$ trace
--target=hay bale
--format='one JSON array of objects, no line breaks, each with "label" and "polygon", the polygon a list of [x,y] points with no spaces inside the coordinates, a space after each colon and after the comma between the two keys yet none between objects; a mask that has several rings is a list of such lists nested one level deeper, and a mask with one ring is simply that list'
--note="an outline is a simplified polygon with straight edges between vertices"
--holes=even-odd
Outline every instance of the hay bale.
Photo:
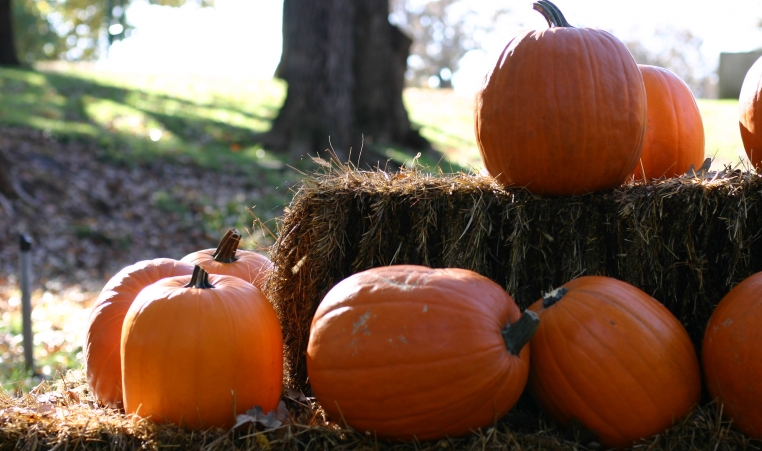
[{"label": "hay bale", "polygon": [[[527,451],[575,451],[586,446],[590,449],[597,449],[579,430],[559,430],[534,411],[516,408],[493,426],[478,430],[468,436],[427,442],[387,442],[326,420],[318,403],[313,399],[284,394],[283,399],[290,413],[282,425],[271,427],[247,424],[230,430],[214,429],[189,431],[172,424],[157,424],[119,411],[98,406],[87,387],[83,371],[74,371],[52,384],[43,383],[30,393],[13,398],[0,390],[0,450],[75,449],[79,450],[126,451],[172,449],[207,451],[259,450],[298,450],[305,449],[347,451],[354,450],[399,451],[484,450],[505,451],[519,449]],[[762,443],[751,440],[734,429],[729,421],[722,420],[719,409],[713,404],[694,409],[688,417],[665,432],[636,444],[633,448],[657,451],[680,450],[732,451],[743,449],[760,449]]]},{"label": "hay bale", "polygon": [[307,391],[305,354],[312,316],[326,292],[343,278],[368,268],[392,264],[419,264],[434,267],[457,267],[473,270],[504,286],[522,309],[539,299],[544,293],[580,275],[604,275],[621,279],[639,287],[664,304],[682,321],[697,346],[714,306],[737,282],[762,269],[762,222],[762,180],[757,174],[733,170],[647,182],[631,182],[611,192],[560,198],[538,197],[523,189],[504,188],[489,177],[467,174],[432,174],[419,170],[404,170],[400,172],[366,171],[335,165],[306,179],[298,189],[278,228],[278,237],[269,254],[277,269],[267,288],[285,331],[287,385]]}]

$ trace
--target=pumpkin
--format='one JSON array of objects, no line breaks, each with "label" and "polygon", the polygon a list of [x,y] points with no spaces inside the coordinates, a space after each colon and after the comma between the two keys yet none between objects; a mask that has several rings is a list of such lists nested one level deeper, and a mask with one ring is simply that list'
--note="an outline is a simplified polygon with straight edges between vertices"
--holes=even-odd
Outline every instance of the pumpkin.
[{"label": "pumpkin", "polygon": [[622,42],[604,30],[571,27],[551,1],[541,0],[532,5],[548,20],[550,28],[542,31],[530,30],[519,33],[506,46],[493,69],[487,75],[475,101],[475,135],[485,169],[502,184],[524,187],[532,193],[559,196],[573,195],[612,189],[622,184],[632,173],[641,155],[646,130],[647,116],[646,94],[641,74],[634,59]]},{"label": "pumpkin", "polygon": [[513,300],[499,285],[476,273],[462,269],[436,269],[412,265],[393,265],[359,272],[341,281],[326,294],[313,317],[307,351],[307,371],[313,393],[332,420],[349,425],[360,432],[367,431],[380,438],[395,440],[426,440],[467,434],[474,429],[491,425],[513,407],[524,389],[528,372],[530,349],[525,345],[536,327],[536,317],[531,313],[523,317]]},{"label": "pumpkin", "polygon": [[660,67],[648,65],[639,65],[643,78],[647,96],[647,105],[648,115],[646,137],[640,164],[636,166],[634,173],[636,179],[668,178],[685,174],[691,167],[698,168],[703,164],[705,138],[702,118],[694,97],[690,89],[683,80],[668,70]]},{"label": "pumpkin", "polygon": [[95,397],[103,404],[112,408],[122,408],[122,386],[120,344],[122,327],[126,313],[140,291],[147,286],[164,278],[191,274],[194,268],[190,265],[166,257],[138,262],[124,268],[111,278],[103,288],[94,304],[90,315],[83,354],[88,384]]},{"label": "pumpkin", "polygon": [[258,405],[266,413],[277,408],[282,390],[283,365],[282,332],[273,307],[255,286],[236,277],[223,275],[210,275],[197,265],[192,275],[162,279],[141,291],[125,317],[121,338],[122,374],[125,412],[149,418],[157,422],[168,421],[191,429],[215,427],[228,428],[235,424],[236,416]]},{"label": "pumpkin", "polygon": [[759,345],[762,341],[762,271],[745,279],[724,296],[714,310],[709,320],[702,343],[702,357],[704,377],[709,394],[723,405],[722,412],[742,432],[756,439],[762,439],[762,383],[759,378],[762,373],[762,350]]},{"label": "pumpkin", "polygon": [[532,355],[528,385],[529,392],[545,412],[563,427],[579,426],[595,434],[598,442],[607,447],[628,448],[635,441],[659,433],[687,414],[699,401],[701,389],[701,375],[695,349],[684,327],[664,306],[636,287],[622,281],[602,276],[585,276],[570,281],[531,305],[529,309],[536,312],[541,322],[531,342]]},{"label": "pumpkin", "polygon": [[238,249],[242,234],[236,229],[229,229],[220,241],[217,248],[211,248],[193,252],[183,257],[181,261],[194,265],[198,265],[211,274],[219,274],[235,276],[250,282],[262,291],[274,265],[267,257],[256,252]]},{"label": "pumpkin", "polygon": [[746,154],[753,168],[758,169],[762,163],[762,58],[759,58],[751,67],[747,72],[744,78],[739,95],[739,109],[740,115],[739,124],[741,137]]}]

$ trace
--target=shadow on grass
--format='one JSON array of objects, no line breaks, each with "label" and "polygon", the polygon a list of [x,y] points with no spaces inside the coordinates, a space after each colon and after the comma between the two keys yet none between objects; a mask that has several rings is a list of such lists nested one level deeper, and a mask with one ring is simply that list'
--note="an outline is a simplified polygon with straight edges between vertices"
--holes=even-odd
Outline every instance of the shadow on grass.
[{"label": "shadow on grass", "polygon": [[59,139],[93,139],[103,147],[104,157],[131,164],[160,159],[177,159],[182,162],[192,162],[207,169],[243,171],[255,175],[263,171],[285,170],[287,163],[284,156],[266,150],[253,140],[253,135],[268,129],[280,106],[276,103],[250,105],[245,98],[233,99],[215,97],[214,101],[194,100],[174,95],[159,88],[140,89],[113,85],[76,75],[32,70],[3,68],[0,72],[0,123],[30,127],[55,135]]}]

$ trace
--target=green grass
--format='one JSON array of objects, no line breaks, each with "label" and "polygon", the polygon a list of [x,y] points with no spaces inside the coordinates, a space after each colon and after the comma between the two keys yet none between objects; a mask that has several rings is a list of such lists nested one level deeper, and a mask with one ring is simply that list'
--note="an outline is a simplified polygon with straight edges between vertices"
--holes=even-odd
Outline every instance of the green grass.
[{"label": "green grass", "polygon": [[700,110],[705,131],[705,156],[714,158],[713,168],[721,168],[727,164],[735,166],[743,162],[748,162],[741,138],[738,120],[739,116],[738,101],[733,99],[698,99],[697,103]]},{"label": "green grass", "polygon": [[141,76],[70,70],[63,72],[7,69],[0,69],[0,123],[25,126],[48,131],[61,137],[92,139],[103,145],[105,156],[116,160],[135,162],[163,158],[182,157],[209,169],[232,167],[256,173],[273,166],[282,167],[284,163],[276,154],[264,151],[252,139],[252,134],[267,130],[283,100],[286,87],[276,81],[257,81],[232,84],[193,76],[181,77]]}]

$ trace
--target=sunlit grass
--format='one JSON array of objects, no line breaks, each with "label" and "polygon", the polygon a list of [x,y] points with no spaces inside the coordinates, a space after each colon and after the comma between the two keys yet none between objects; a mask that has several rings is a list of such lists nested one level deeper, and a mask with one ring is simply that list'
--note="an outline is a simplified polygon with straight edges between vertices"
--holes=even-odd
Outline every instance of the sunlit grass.
[{"label": "sunlit grass", "polygon": [[748,162],[740,135],[739,122],[739,112],[738,101],[734,99],[698,99],[698,104],[702,117],[705,133],[705,155],[714,158],[713,168],[720,168],[726,164],[734,166],[744,162]]}]

